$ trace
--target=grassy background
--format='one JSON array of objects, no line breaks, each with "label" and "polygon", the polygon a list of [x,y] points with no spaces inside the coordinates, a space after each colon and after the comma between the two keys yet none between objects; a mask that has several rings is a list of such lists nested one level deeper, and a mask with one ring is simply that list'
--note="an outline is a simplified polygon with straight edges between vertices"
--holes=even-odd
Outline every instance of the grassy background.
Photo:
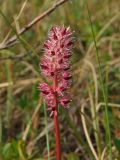
[{"label": "grassy background", "polygon": [[[112,160],[119,160],[120,154],[120,86],[120,2],[117,0],[88,0],[72,0],[57,8],[54,12],[38,23],[25,33],[22,37],[26,43],[24,46],[21,42],[7,49],[0,50],[0,160],[47,160],[46,129],[49,133],[49,140],[51,160],[55,158],[55,144],[53,120],[49,117],[49,113],[47,113],[47,119],[44,113],[44,106],[38,90],[38,83],[44,81],[39,68],[39,62],[43,52],[42,48],[48,32],[51,27],[55,25],[61,25],[70,26],[74,32],[75,42],[72,60],[73,84],[71,89],[71,93],[73,96],[73,101],[69,110],[66,110],[60,107],[60,117],[61,139],[63,155],[63,160],[92,160],[96,159],[101,160],[110,160],[109,147],[107,142],[106,131],[105,104],[100,81],[99,67],[97,59],[92,30],[89,17],[91,18],[98,50],[99,50],[99,54],[102,76],[102,80],[105,86],[103,90],[107,91],[108,107],[108,114],[111,137],[111,142]],[[6,17],[6,19],[0,15],[0,41],[1,43],[10,37],[14,34],[9,24],[11,24],[17,32],[41,13],[46,10],[56,2],[55,0],[5,0],[0,2],[0,9]],[[20,59],[16,58],[11,60],[7,57],[15,57],[23,54],[27,55]],[[88,10],[86,5],[86,4],[88,4]]]}]

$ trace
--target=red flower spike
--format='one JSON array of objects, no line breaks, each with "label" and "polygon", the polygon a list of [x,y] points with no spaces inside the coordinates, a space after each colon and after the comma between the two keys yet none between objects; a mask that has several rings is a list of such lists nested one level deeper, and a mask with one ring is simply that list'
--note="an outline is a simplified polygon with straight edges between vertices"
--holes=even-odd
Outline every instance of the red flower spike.
[{"label": "red flower spike", "polygon": [[[69,80],[70,80],[72,76],[69,70],[70,68],[70,60],[69,60],[71,56],[71,47],[73,46],[72,33],[70,28],[60,27],[52,27],[51,31],[50,29],[48,40],[44,43],[44,49],[45,53],[43,58],[41,62],[41,68],[44,75],[49,77],[53,80],[56,75],[57,83],[57,88],[55,88],[56,92],[57,92],[58,96],[62,96],[66,94],[65,93],[70,86],[70,84]],[[49,107],[51,107],[55,106],[55,93],[51,93],[50,87],[47,87],[50,85],[44,84],[40,88]]]},{"label": "red flower spike", "polygon": [[39,85],[39,88],[43,94],[48,95],[49,94],[53,94],[53,90],[47,83],[43,83]]},{"label": "red flower spike", "polygon": [[68,107],[69,102],[71,102],[71,99],[68,97],[63,97],[60,101],[61,105],[65,107]]},{"label": "red flower spike", "polygon": [[65,96],[69,93],[68,92],[67,90],[70,88],[72,75],[71,76],[70,67],[70,63],[71,51],[73,44],[73,39],[72,34],[73,34],[69,26],[68,28],[63,27],[55,26],[57,27],[52,27],[52,28],[49,33],[48,39],[44,44],[44,56],[42,60],[41,61],[41,65],[42,73],[52,81],[53,81],[53,85],[52,87],[48,84],[46,83],[40,84],[39,88],[41,91],[46,103],[47,103],[48,107],[47,111],[48,110],[51,112],[50,117],[53,117],[54,119],[55,128],[56,140],[57,160],[61,160],[61,156],[60,137],[59,125],[58,116],[58,105],[60,104],[66,108],[69,106],[70,99],[69,96]]},{"label": "red flower spike", "polygon": [[67,71],[63,73],[63,77],[66,81],[67,80],[71,79],[72,76],[70,72]]}]

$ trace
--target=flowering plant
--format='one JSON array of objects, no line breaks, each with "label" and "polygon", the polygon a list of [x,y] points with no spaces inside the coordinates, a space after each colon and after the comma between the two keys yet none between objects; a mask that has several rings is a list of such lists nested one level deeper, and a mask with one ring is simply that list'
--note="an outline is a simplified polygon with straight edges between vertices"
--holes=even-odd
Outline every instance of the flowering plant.
[{"label": "flowering plant", "polygon": [[70,70],[70,63],[71,51],[73,44],[72,32],[70,28],[60,27],[57,26],[52,28],[49,33],[49,37],[47,41],[44,44],[44,52],[45,52],[40,65],[43,73],[46,77],[50,78],[53,83],[53,84],[51,87],[49,84],[45,83],[40,84],[40,86],[39,87],[46,102],[48,106],[48,110],[52,111],[51,112],[50,116],[53,116],[54,118],[56,134],[57,152],[57,160],[60,160],[61,158],[60,139],[59,124],[58,119],[58,104],[60,104],[65,107],[65,108],[69,106],[69,101],[70,103],[71,99],[67,92],[70,87],[71,83],[71,78],[72,76]]}]

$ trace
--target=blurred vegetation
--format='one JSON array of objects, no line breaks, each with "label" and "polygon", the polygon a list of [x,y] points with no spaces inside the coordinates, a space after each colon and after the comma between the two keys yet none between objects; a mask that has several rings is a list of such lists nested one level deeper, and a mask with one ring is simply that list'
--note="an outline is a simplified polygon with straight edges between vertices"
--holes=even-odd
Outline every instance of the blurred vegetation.
[{"label": "blurred vegetation", "polygon": [[[109,159],[105,133],[105,105],[99,78],[99,66],[96,57],[96,52],[87,9],[86,4],[88,4],[88,6],[98,47],[103,81],[106,87],[108,102],[108,115],[110,122],[110,126],[112,145],[112,152],[113,160],[120,160],[120,87],[120,5],[120,1],[116,0],[70,0],[58,8],[22,35],[22,41],[8,48],[9,49],[0,50],[0,160],[47,160],[46,132],[46,128],[49,132],[49,140],[51,160],[55,160],[55,144],[53,120],[49,117],[49,113],[47,113],[47,119],[44,114],[44,106],[38,90],[38,85],[43,79],[39,67],[39,62],[43,52],[43,44],[51,27],[57,25],[61,25],[70,26],[74,32],[75,45],[73,51],[73,56],[71,61],[73,76],[73,84],[71,89],[71,93],[73,97],[73,101],[69,110],[66,110],[60,107],[59,115],[60,123],[63,160],[95,160],[94,150],[97,155],[101,154],[98,160],[107,160]],[[55,3],[57,0],[0,0],[0,9],[5,16],[4,18],[0,13],[0,43],[4,42],[15,34],[11,26],[12,25],[15,31],[19,32],[19,30],[31,21],[37,16],[42,13]],[[91,150],[90,144],[85,134],[88,134],[94,151]],[[14,57],[25,54],[22,58],[8,58],[10,57]],[[87,131],[85,131],[84,124],[86,125]]]}]

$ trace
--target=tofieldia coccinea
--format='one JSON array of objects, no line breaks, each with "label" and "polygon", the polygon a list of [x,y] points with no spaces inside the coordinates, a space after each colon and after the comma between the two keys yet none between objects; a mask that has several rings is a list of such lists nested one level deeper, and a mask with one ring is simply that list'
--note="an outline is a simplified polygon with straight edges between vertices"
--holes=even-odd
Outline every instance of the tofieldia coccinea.
[{"label": "tofieldia coccinea", "polygon": [[70,64],[71,50],[73,46],[73,39],[72,34],[73,34],[69,26],[68,28],[62,27],[57,26],[52,28],[51,29],[49,33],[48,39],[44,44],[44,55],[42,59],[40,64],[42,71],[43,75],[49,78],[53,83],[53,85],[51,87],[49,84],[45,83],[40,84],[39,87],[46,102],[48,106],[48,110],[51,110],[51,112],[50,116],[57,115],[58,105],[59,104],[60,104],[66,108],[69,106],[69,101],[70,103],[71,99],[68,93],[68,89],[70,88],[71,84],[71,78],[72,76],[70,70]]}]

